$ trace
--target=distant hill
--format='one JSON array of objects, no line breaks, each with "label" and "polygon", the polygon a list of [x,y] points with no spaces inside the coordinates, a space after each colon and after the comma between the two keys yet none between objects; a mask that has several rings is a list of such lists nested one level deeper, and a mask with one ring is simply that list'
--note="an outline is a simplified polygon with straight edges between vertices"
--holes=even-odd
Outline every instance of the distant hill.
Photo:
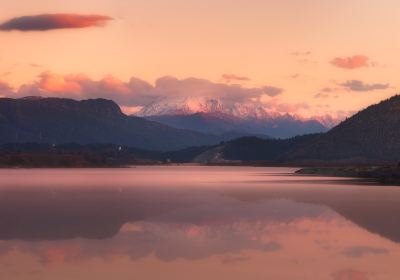
[{"label": "distant hill", "polygon": [[153,151],[132,147],[123,146],[112,144],[89,144],[85,145],[73,144],[63,144],[57,145],[51,144],[25,143],[0,144],[0,168],[3,167],[117,167],[141,164],[149,165],[167,163],[179,163],[190,162],[199,154],[213,147],[211,146],[204,146],[187,148],[175,151]]},{"label": "distant hill", "polygon": [[252,129],[244,124],[243,121],[235,117],[219,113],[196,113],[189,115],[168,115],[152,116],[146,117],[146,119],[167,125],[175,128],[192,130],[207,134],[225,136],[226,139],[233,139],[245,136],[257,136],[261,138],[272,138],[267,135],[262,133],[262,129],[258,130]]},{"label": "distant hill", "polygon": [[283,154],[285,154],[303,147],[319,137],[322,134],[308,134],[310,135],[298,136],[288,139],[262,139],[255,137],[245,137],[230,141],[224,144],[223,153],[223,158],[229,160],[258,161],[280,161]]},{"label": "distant hill", "polygon": [[109,143],[153,150],[177,150],[192,146],[199,146],[219,143],[221,137],[186,130],[178,129],[137,117],[128,116],[122,113],[118,105],[112,101],[103,99],[97,99],[78,101],[69,99],[51,98],[26,98],[20,99],[0,98],[0,144],[9,143],[25,143],[29,142],[36,143],[62,144],[67,143],[87,144],[100,143]]},{"label": "distant hill", "polygon": [[188,114],[162,115],[148,116],[145,118],[173,127],[183,129],[189,129],[204,133],[220,135],[235,133],[237,137],[246,136],[257,136],[261,138],[287,138],[305,134],[323,132],[327,130],[321,123],[315,120],[300,120],[288,115],[277,116],[259,119],[255,118],[241,118],[223,113],[215,112],[210,113],[198,112],[200,113]]}]

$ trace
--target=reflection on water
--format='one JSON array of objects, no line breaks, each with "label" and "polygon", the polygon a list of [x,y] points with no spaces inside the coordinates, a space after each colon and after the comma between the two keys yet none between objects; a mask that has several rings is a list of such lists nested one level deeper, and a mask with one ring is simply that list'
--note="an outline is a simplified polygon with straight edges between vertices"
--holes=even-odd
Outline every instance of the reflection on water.
[{"label": "reflection on water", "polygon": [[398,279],[400,272],[398,261],[400,257],[400,228],[398,224],[400,213],[400,188],[366,185],[341,179],[293,176],[293,169],[281,168],[207,167],[140,167],[129,169],[45,170],[0,170],[0,279],[169,279],[331,279],[335,280]]}]

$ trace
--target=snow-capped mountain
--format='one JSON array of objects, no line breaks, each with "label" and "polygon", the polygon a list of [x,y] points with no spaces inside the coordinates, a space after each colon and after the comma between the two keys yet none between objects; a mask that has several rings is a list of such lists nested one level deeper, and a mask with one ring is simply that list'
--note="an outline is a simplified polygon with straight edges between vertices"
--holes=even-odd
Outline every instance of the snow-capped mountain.
[{"label": "snow-capped mountain", "polygon": [[245,135],[267,135],[271,137],[282,138],[290,137],[302,134],[324,132],[328,128],[316,119],[306,119],[286,113],[281,113],[270,111],[262,104],[256,102],[223,104],[220,99],[203,96],[198,96],[194,97],[166,97],[160,98],[144,108],[136,115],[174,127],[184,129],[189,129],[205,133],[220,134],[226,133],[239,132]]},{"label": "snow-capped mountain", "polygon": [[163,97],[158,99],[149,105],[143,108],[138,114],[140,116],[168,115],[188,115],[193,114],[199,112],[208,113],[219,112],[223,112],[225,109],[224,105],[217,99],[213,99],[205,97],[196,97],[174,98]]},{"label": "snow-capped mountain", "polygon": [[169,97],[163,97],[158,99],[149,105],[144,107],[137,115],[145,117],[148,116],[173,115],[189,115],[197,113],[220,113],[243,119],[269,119],[281,116],[277,113],[272,113],[267,111],[263,106],[256,103],[240,103],[224,104],[220,99],[203,96],[198,96],[194,97],[177,97],[173,98]]}]

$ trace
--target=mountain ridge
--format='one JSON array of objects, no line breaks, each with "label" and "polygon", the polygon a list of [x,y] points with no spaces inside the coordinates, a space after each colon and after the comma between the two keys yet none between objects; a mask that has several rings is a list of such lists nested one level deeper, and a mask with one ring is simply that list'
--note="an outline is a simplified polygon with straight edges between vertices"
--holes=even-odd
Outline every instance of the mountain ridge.
[{"label": "mountain ridge", "polygon": [[230,141],[223,145],[223,158],[230,160],[254,161],[261,160],[290,163],[291,162],[352,162],[356,163],[379,162],[398,162],[400,159],[400,146],[398,143],[400,136],[400,94],[368,107],[347,119],[329,131],[325,133],[301,136],[283,140],[271,139],[264,140],[251,137],[242,138]]},{"label": "mountain ridge", "polygon": [[222,138],[192,131],[173,128],[141,118],[125,115],[117,104],[111,100],[101,99],[91,99],[78,101],[64,98],[42,98],[38,99],[26,98],[20,99],[0,98],[0,144],[25,142],[48,143],[60,144],[65,143],[87,144],[92,143],[111,143],[155,150],[169,150],[180,149],[192,146],[198,146],[214,144],[219,142]]},{"label": "mountain ridge", "polygon": [[137,115],[170,126],[181,129],[188,129],[204,133],[221,134],[229,132],[240,132],[246,135],[266,135],[273,138],[288,138],[304,134],[324,132],[329,129],[321,122],[331,124],[335,122],[332,118],[324,122],[325,118],[313,119],[307,119],[286,113],[279,113],[267,110],[265,107],[257,103],[239,103],[225,104],[216,98],[211,98],[204,96],[197,96],[195,97],[173,98],[162,98],[143,108]]},{"label": "mountain ridge", "polygon": [[251,120],[242,119],[221,113],[200,113],[202,112],[189,115],[172,115],[150,116],[144,118],[154,121],[173,127],[181,129],[188,129],[204,133],[220,135],[234,132],[243,134],[243,136],[258,136],[272,138],[288,138],[300,135],[323,132],[327,130],[323,125],[318,122],[313,120],[301,121],[295,119],[289,115],[285,115],[278,119],[270,120],[251,119]]},{"label": "mountain ridge", "polygon": [[292,154],[284,156],[288,159],[305,158],[323,158],[329,160],[338,160],[346,158],[385,159],[396,160],[400,160],[400,147],[399,143],[400,135],[400,101],[400,95],[395,95],[390,98],[369,106],[344,121],[323,135],[316,141],[312,142],[309,146]]}]

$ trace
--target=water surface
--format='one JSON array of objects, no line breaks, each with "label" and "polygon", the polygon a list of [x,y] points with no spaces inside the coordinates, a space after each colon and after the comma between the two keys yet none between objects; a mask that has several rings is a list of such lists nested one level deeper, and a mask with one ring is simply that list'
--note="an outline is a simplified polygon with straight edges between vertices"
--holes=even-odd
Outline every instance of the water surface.
[{"label": "water surface", "polygon": [[291,168],[207,167],[139,167],[126,169],[82,169],[0,170],[0,279],[23,280],[153,279],[265,279],[331,279],[335,280],[400,279],[400,218],[400,188],[367,184],[358,181],[338,178],[295,176]]}]

